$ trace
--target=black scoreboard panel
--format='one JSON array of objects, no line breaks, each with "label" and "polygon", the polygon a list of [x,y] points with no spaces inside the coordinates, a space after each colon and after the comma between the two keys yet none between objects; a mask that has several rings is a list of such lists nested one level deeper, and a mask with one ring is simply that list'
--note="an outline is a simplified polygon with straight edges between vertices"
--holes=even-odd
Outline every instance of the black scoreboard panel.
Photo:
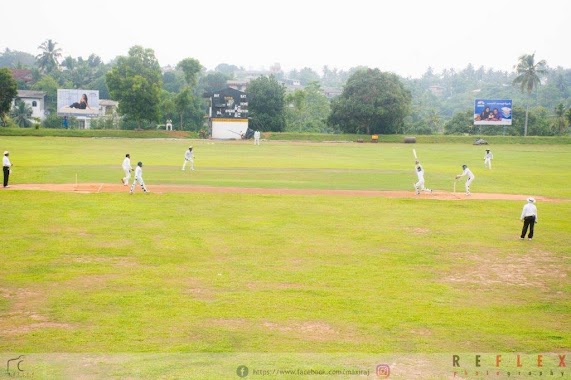
[{"label": "black scoreboard panel", "polygon": [[212,118],[248,118],[248,102],[246,93],[230,88],[225,89],[213,94],[212,101]]}]

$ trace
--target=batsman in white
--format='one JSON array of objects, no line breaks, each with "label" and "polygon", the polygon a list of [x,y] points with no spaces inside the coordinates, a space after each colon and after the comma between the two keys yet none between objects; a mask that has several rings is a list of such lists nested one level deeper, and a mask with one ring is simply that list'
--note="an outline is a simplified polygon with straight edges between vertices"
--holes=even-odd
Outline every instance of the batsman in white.
[{"label": "batsman in white", "polygon": [[493,155],[489,149],[487,149],[484,158],[484,164],[485,168],[489,168],[491,171],[492,167],[491,160],[493,159]]},{"label": "batsman in white", "polygon": [[187,163],[190,162],[190,170],[194,170],[194,157],[193,148],[192,146],[185,152],[185,156],[182,168],[181,170],[184,171]]},{"label": "batsman in white", "polygon": [[142,169],[143,163],[139,161],[135,170],[135,176],[134,180],[130,189],[130,194],[133,194],[134,189],[137,183],[138,183],[142,186],[141,187],[145,193],[149,193],[144,183],[143,177],[142,174]]},{"label": "batsman in white", "polygon": [[463,172],[455,177],[457,179],[461,178],[459,177],[467,176],[467,179],[465,183],[466,195],[470,195],[470,185],[475,178],[474,174],[471,171],[467,166],[468,165],[462,165],[463,171]]},{"label": "batsman in white", "polygon": [[124,186],[128,186],[129,181],[131,177],[131,171],[133,171],[130,161],[130,154],[128,153],[123,161],[122,166],[125,175],[121,180]]},{"label": "batsman in white", "polygon": [[418,159],[415,161],[415,165],[416,173],[418,178],[418,182],[414,184],[415,191],[417,195],[419,195],[421,191],[430,192],[431,194],[432,190],[425,187],[424,170]]},{"label": "batsman in white", "polygon": [[254,133],[254,144],[256,145],[260,145],[260,138],[261,134],[259,130],[256,130]]}]

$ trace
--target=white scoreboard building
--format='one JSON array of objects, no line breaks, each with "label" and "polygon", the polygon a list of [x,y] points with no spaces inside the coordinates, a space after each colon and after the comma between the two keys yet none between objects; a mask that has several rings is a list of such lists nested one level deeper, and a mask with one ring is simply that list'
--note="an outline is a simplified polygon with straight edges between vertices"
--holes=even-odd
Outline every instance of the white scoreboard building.
[{"label": "white scoreboard building", "polygon": [[211,137],[214,139],[242,139],[248,130],[248,102],[246,93],[229,87],[212,94],[211,100],[211,104],[209,113],[211,125]]}]

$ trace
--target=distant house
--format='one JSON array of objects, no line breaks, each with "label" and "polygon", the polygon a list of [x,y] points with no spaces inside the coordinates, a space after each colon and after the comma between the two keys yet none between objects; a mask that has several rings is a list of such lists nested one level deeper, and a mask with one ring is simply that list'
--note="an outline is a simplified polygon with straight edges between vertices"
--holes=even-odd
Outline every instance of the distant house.
[{"label": "distant house", "polygon": [[333,98],[342,94],[342,90],[338,88],[332,87],[323,87],[322,89],[322,93],[329,99],[331,100]]},{"label": "distant house", "polygon": [[40,120],[44,120],[46,116],[45,101],[46,93],[41,91],[18,90],[17,95],[13,102],[13,106],[15,106],[16,102],[22,101],[27,104],[32,108],[32,113],[31,117],[35,118],[39,118]]},{"label": "distant house", "polygon": [[429,89],[432,94],[436,96],[441,96],[444,94],[445,88],[441,86],[436,85],[433,85],[429,86]]},{"label": "distant house", "polygon": [[250,81],[248,80],[229,80],[227,81],[226,82],[227,86],[236,90],[241,91],[246,91],[248,85]]},{"label": "distant house", "polygon": [[33,80],[32,70],[26,69],[12,69],[11,67],[10,71],[11,70],[13,76],[16,81],[20,81],[26,83],[31,83]]},{"label": "distant house", "polygon": [[163,74],[169,72],[174,72],[176,70],[175,67],[170,66],[172,65],[169,65],[161,67],[161,71]]},{"label": "distant house", "polygon": [[105,99],[99,99],[99,104],[100,116],[113,115],[113,113],[117,111],[118,103],[119,102],[111,100]]}]

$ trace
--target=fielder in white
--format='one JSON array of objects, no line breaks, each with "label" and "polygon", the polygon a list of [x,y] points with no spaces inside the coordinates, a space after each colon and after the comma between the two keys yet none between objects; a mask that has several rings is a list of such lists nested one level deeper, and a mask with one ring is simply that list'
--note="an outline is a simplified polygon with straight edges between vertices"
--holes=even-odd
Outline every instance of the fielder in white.
[{"label": "fielder in white", "polygon": [[261,134],[260,131],[256,130],[254,133],[254,141],[255,145],[260,145],[260,138]]},{"label": "fielder in white", "polygon": [[144,181],[142,175],[142,168],[143,164],[142,162],[138,162],[135,172],[134,180],[131,186],[130,190],[130,194],[133,194],[133,192],[137,183],[139,183],[142,189],[145,193],[149,193],[144,183]]},{"label": "fielder in white", "polygon": [[193,148],[192,146],[185,152],[185,156],[182,168],[183,169],[180,169],[184,171],[187,163],[190,163],[190,170],[194,170],[194,157]]},{"label": "fielder in white", "polygon": [[492,163],[493,155],[489,149],[485,151],[487,152],[486,153],[484,157],[484,164],[485,168],[489,168],[491,171],[492,167]]},{"label": "fielder in white", "polygon": [[414,184],[415,191],[417,195],[419,195],[421,191],[430,192],[431,194],[432,190],[425,187],[424,170],[422,166],[418,160],[415,161],[415,165],[416,173],[418,178],[418,182]]},{"label": "fielder in white", "polygon": [[466,194],[466,195],[470,195],[470,185],[475,178],[474,174],[471,171],[467,166],[468,165],[462,165],[463,171],[463,173],[456,175],[455,179],[459,179],[460,177],[467,176],[467,179],[465,184]]},{"label": "fielder in white", "polygon": [[130,154],[126,154],[125,159],[124,159],[122,164],[122,168],[124,171],[125,176],[121,180],[124,186],[128,186],[129,181],[131,177],[131,171],[133,171],[133,169],[130,162]]}]

